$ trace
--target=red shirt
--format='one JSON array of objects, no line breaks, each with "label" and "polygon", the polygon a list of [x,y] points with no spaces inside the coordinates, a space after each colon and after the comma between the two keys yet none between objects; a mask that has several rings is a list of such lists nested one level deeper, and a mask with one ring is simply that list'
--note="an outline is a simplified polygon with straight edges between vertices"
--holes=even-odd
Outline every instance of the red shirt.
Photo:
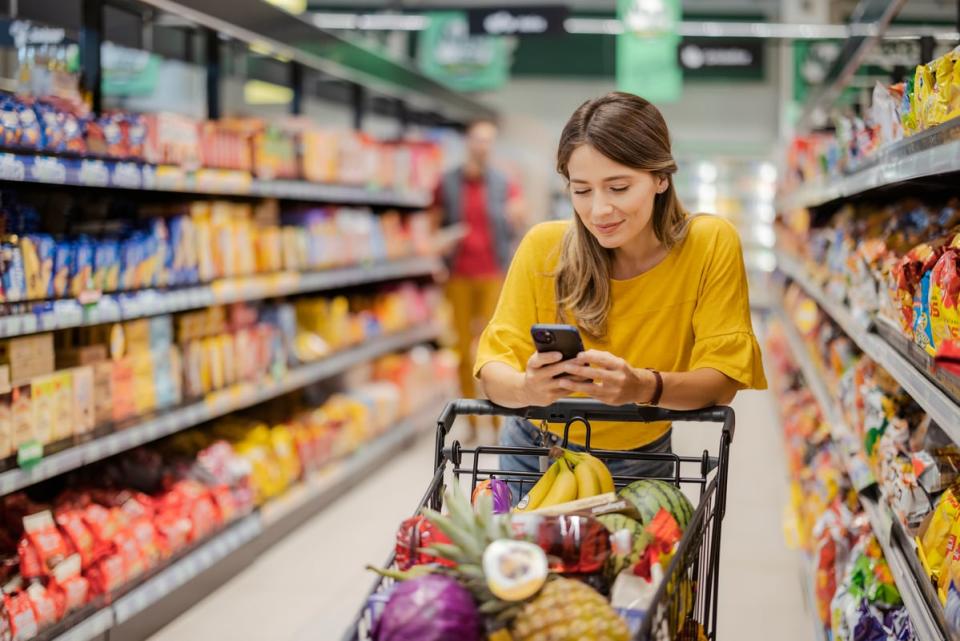
[{"label": "red shirt", "polygon": [[[484,179],[464,177],[462,199],[463,224],[466,228],[466,234],[460,242],[454,258],[452,271],[454,275],[469,278],[485,278],[502,276],[502,272],[498,263],[487,206],[486,183]],[[511,182],[508,187],[508,200],[519,196],[520,190],[516,183]]]}]

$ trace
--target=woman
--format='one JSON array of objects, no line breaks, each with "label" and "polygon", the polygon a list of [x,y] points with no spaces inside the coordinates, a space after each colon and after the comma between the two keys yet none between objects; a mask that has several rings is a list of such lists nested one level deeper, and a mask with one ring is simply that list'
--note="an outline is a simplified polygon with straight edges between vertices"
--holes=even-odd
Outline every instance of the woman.
[{"label": "woman", "polygon": [[[680,410],[730,403],[739,389],[766,389],[759,347],[752,330],[745,270],[738,235],[732,224],[716,216],[689,216],[678,200],[671,176],[678,170],[671,154],[668,128],[659,110],[641,97],[617,92],[583,103],[565,126],[559,143],[557,169],[567,180],[576,215],[573,222],[547,222],[534,227],[522,241],[512,261],[495,313],[482,335],[474,371],[492,402],[509,407],[544,406],[570,395],[590,397],[611,405],[638,403]],[[599,422],[592,424],[591,448],[670,453],[670,423],[650,424]],[[575,359],[563,362],[559,353],[536,353],[529,333],[532,324],[559,322],[577,325],[587,349]],[[551,424],[547,436],[528,421],[512,418],[501,431],[501,445],[529,447],[558,442],[564,426]],[[674,472],[671,461],[621,461],[609,463],[614,475],[669,476]],[[535,472],[540,468],[535,456],[501,456],[502,469]],[[570,427],[570,441],[584,444],[585,428],[579,424]]]}]

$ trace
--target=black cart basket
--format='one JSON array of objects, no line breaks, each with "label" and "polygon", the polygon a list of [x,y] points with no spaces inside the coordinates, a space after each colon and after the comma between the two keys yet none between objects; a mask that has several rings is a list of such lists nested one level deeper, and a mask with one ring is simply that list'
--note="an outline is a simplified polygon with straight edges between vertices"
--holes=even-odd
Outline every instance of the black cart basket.
[{"label": "black cart basket", "polygon": [[[458,416],[480,415],[516,417],[538,423],[543,421],[566,425],[560,447],[567,447],[570,426],[579,422],[585,425],[585,449],[605,462],[624,460],[670,461],[674,473],[664,477],[613,476],[618,489],[640,478],[658,478],[681,487],[698,488],[699,502],[634,640],[716,639],[717,603],[721,526],[725,508],[729,453],[735,426],[734,411],[726,406],[693,411],[676,411],[634,405],[610,406],[587,399],[566,399],[547,407],[514,409],[501,407],[486,401],[465,399],[449,403],[438,418],[434,475],[416,511],[426,506],[441,510],[445,476],[450,471],[458,483],[462,475],[469,475],[471,492],[478,482],[493,477],[520,485],[523,496],[540,477],[540,473],[507,471],[485,464],[492,455],[547,456],[550,447],[479,446],[469,450],[456,441],[447,446],[446,438]],[[718,453],[715,457],[705,450],[700,456],[593,449],[590,445],[590,421],[647,422],[712,422],[722,424]],[[392,579],[380,578],[374,584],[367,602],[344,637],[344,641],[365,641],[371,639],[372,608],[377,601],[377,596],[390,586]],[[392,567],[395,557],[391,554],[385,567]]]}]

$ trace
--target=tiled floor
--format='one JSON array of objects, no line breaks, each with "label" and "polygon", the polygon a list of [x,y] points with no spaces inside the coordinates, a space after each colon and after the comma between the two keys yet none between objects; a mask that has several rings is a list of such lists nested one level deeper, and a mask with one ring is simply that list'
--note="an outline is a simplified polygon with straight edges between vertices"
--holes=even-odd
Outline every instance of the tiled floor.
[{"label": "tiled floor", "polygon": [[[152,637],[152,641],[189,641],[205,639],[304,641],[338,639],[359,607],[373,579],[363,566],[381,563],[389,550],[397,523],[410,514],[429,481],[433,442],[428,436],[401,454],[356,489],[290,535],[233,580],[205,598],[199,604]],[[804,606],[797,555],[784,546],[781,524],[786,490],[782,448],[771,395],[756,392],[741,394],[735,405],[738,422],[732,453],[727,515],[724,521],[718,632],[721,639],[799,641],[813,637],[813,622]],[[716,448],[719,434],[716,425],[683,425],[675,428],[674,449],[685,454]]]}]

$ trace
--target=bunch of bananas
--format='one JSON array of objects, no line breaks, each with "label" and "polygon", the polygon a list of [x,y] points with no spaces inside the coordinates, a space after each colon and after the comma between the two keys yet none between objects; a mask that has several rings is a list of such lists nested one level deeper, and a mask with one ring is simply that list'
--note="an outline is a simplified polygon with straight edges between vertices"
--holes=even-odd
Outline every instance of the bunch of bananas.
[{"label": "bunch of bananas", "polygon": [[586,452],[577,452],[555,447],[551,454],[556,460],[537,482],[527,495],[522,498],[515,511],[520,512],[529,512],[534,510],[615,491],[613,477],[603,461]]}]

